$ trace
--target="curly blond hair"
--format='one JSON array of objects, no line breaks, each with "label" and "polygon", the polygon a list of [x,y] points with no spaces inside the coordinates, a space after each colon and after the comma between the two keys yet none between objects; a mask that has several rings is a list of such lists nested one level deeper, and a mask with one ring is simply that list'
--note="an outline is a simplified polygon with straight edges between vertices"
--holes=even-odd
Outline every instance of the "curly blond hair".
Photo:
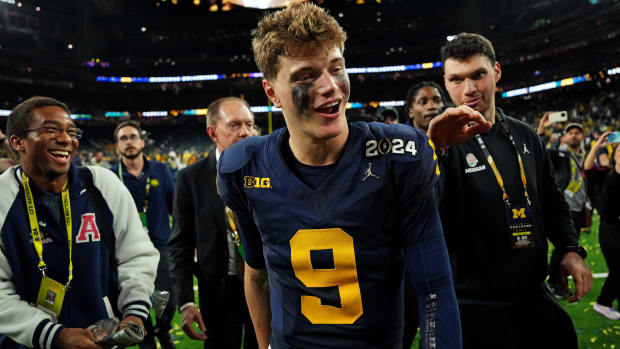
[{"label": "curly blond hair", "polygon": [[330,51],[335,45],[344,53],[344,46],[347,36],[343,29],[333,17],[329,15],[327,11],[311,3],[298,3],[276,12],[270,14],[261,19],[257,28],[252,31],[252,45],[255,61],[264,78],[268,80],[275,79],[280,67],[279,56],[297,57],[318,54]]}]

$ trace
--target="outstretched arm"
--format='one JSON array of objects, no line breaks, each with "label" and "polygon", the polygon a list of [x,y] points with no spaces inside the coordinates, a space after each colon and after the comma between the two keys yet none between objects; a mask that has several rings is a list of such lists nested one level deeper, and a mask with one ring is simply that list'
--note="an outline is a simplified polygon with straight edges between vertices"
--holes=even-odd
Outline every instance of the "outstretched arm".
[{"label": "outstretched arm", "polygon": [[583,166],[586,171],[591,169],[595,167],[595,160],[598,154],[599,150],[607,145],[607,137],[612,131],[607,131],[602,134],[592,147],[585,160]]},{"label": "outstretched arm", "polygon": [[459,311],[454,289],[448,255],[444,239],[443,237],[408,247],[406,251],[407,270],[417,290],[419,305],[420,330],[422,338],[420,344],[420,348],[458,348],[462,347],[461,336],[461,328]]},{"label": "outstretched arm", "polygon": [[546,128],[550,126],[552,124],[549,120],[549,114],[550,116],[551,112],[546,112],[540,120],[537,128],[537,133],[540,137],[541,136],[544,134]]}]

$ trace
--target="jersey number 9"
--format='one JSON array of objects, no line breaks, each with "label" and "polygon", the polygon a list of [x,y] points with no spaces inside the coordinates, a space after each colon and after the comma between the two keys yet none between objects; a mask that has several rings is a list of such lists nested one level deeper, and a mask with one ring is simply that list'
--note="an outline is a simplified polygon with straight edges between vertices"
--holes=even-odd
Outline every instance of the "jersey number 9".
[{"label": "jersey number 9", "polygon": [[[341,300],[341,307],[337,307],[321,304],[321,299],[316,296],[301,295],[301,313],[313,324],[353,324],[363,313],[361,294],[357,274],[353,238],[340,228],[330,228],[326,229],[299,229],[290,241],[291,253],[291,261],[296,277],[307,287],[328,287],[337,286]],[[311,262],[310,250],[333,250],[334,269],[314,269]]]}]

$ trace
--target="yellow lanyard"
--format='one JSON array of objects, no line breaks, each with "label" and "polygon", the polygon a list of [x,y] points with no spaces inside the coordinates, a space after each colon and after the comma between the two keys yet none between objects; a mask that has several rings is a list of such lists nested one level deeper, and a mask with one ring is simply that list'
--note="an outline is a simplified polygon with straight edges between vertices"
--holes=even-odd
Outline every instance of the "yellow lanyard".
[{"label": "yellow lanyard", "polygon": [[572,152],[568,154],[569,156],[571,167],[571,176],[570,181],[567,187],[568,190],[575,194],[579,191],[583,183],[583,178],[581,174],[581,170],[577,161],[575,157]]},{"label": "yellow lanyard", "polygon": [[230,208],[226,206],[225,208],[225,212],[227,217],[228,224],[231,229],[231,235],[233,242],[237,248],[238,251],[241,257],[245,260],[244,251],[238,231],[235,222],[235,217],[233,212]]},{"label": "yellow lanyard", "polygon": [[[520,175],[524,190],[524,194],[528,205],[531,206],[531,201],[527,189],[527,182],[524,168],[522,160],[512,134],[509,129],[506,121],[500,111],[498,111],[496,116],[500,124],[509,138],[516,152],[520,169]],[[480,135],[479,134],[475,136],[494,174],[502,192],[502,198],[508,207],[510,204],[509,198],[504,185],[503,179],[493,159]]]},{"label": "yellow lanyard", "polygon": [[[39,258],[38,268],[45,277],[46,264],[43,259],[43,244],[41,239],[40,230],[33,198],[27,175],[22,170],[22,178],[27,208],[33,243],[34,247]],[[62,191],[62,203],[67,233],[69,249],[69,273],[67,283],[65,287],[68,288],[73,278],[72,251],[72,225],[70,201],[67,181],[64,185]]]}]

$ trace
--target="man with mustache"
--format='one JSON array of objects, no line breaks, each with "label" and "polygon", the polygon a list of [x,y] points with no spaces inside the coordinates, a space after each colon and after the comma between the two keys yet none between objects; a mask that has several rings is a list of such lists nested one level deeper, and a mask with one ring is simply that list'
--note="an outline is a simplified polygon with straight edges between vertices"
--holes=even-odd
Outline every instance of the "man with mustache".
[{"label": "man with mustache", "polygon": [[[582,229],[590,226],[590,211],[591,205],[586,190],[587,186],[585,174],[583,167],[585,156],[582,150],[584,135],[583,125],[577,123],[570,123],[565,127],[561,142],[559,149],[550,149],[549,153],[552,161],[558,187],[563,191],[566,200],[569,206],[571,217],[577,233],[579,235]],[[572,295],[570,289],[562,282],[559,265],[562,255],[560,251],[554,248],[549,264],[549,278],[548,283],[555,297],[559,299],[565,299]],[[544,115],[539,124],[544,124],[545,119],[548,118],[548,113]]]},{"label": "man with mustache", "polygon": [[[170,170],[167,165],[154,161],[147,160],[143,152],[145,141],[142,134],[142,130],[138,122],[132,120],[119,123],[114,132],[115,147],[120,156],[118,164],[109,169],[118,176],[129,190],[135,202],[144,229],[159,252],[160,256],[155,283],[156,290],[172,292],[172,287],[169,271],[169,263],[168,241],[171,231],[169,217],[172,213],[174,189],[174,179]],[[155,349],[154,337],[157,337],[163,349],[175,348],[169,337],[170,324],[175,312],[174,299],[170,293],[169,302],[161,317],[156,319],[156,324],[154,328],[150,318],[145,323],[147,334],[139,348]]]}]

